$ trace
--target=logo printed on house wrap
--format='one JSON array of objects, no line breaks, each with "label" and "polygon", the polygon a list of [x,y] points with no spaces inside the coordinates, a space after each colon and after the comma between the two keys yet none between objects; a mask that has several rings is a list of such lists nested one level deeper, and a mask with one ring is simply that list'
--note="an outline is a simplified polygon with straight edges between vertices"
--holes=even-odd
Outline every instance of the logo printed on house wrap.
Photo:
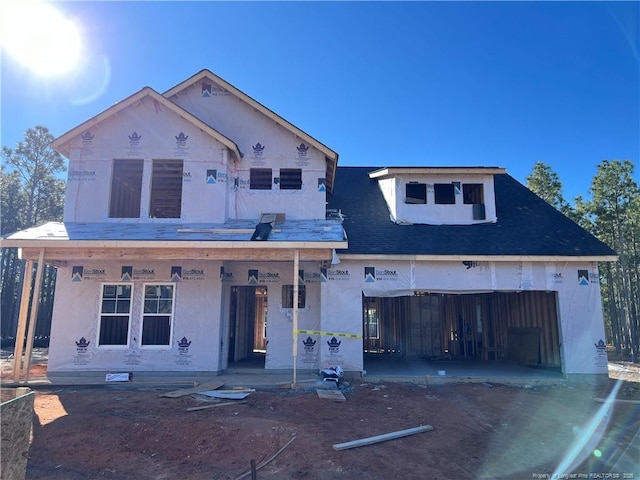
[{"label": "logo printed on house wrap", "polygon": [[320,282],[333,281],[345,281],[350,279],[350,275],[349,270],[345,269],[333,269],[321,268],[320,273]]},{"label": "logo printed on house wrap", "polygon": [[379,281],[398,281],[398,275],[397,270],[385,269],[379,269],[375,267],[364,267],[364,281],[367,283],[373,283]]},{"label": "logo printed on house wrap", "polygon": [[341,342],[336,339],[336,337],[333,337],[327,342],[329,353],[339,353],[339,349]]}]

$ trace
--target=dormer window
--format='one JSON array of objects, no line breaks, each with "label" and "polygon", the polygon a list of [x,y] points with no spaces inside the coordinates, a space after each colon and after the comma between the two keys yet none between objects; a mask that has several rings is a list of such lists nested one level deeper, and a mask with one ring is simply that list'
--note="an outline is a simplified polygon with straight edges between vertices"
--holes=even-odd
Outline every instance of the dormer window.
[{"label": "dormer window", "polygon": [[427,204],[427,189],[425,183],[412,182],[405,184],[405,204]]},{"label": "dormer window", "polygon": [[483,184],[479,183],[467,184],[463,184],[463,204],[484,204],[484,189]]},{"label": "dormer window", "polygon": [[434,200],[436,204],[455,204],[455,188],[453,183],[435,183],[434,186]]},{"label": "dormer window", "polygon": [[497,222],[495,199],[494,176],[505,174],[504,169],[496,167],[395,167],[380,169],[369,173],[369,178],[377,180],[379,189],[386,203],[391,219],[394,223],[405,225],[418,224],[443,225],[471,225],[481,223],[493,223]]}]

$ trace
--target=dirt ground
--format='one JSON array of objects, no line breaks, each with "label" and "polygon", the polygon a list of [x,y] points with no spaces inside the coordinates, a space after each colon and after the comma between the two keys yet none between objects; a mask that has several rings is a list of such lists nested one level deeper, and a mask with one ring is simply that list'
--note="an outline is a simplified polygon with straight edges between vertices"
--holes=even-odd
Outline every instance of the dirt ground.
[{"label": "dirt ground", "polygon": [[[145,479],[219,480],[251,478],[250,464],[255,461],[258,479],[485,479],[580,478],[640,478],[640,365],[615,364],[608,386],[570,385],[510,387],[498,384],[469,383],[437,385],[390,383],[347,382],[339,388],[347,400],[343,402],[319,398],[316,383],[294,390],[276,389],[251,392],[244,402],[192,411],[187,408],[213,404],[212,399],[198,394],[171,399],[159,396],[168,390],[110,385],[98,387],[49,387],[36,390],[33,430],[27,470],[27,480]],[[331,448],[336,444],[412,428],[429,424],[434,430],[340,452]],[[606,397],[613,390],[618,400],[607,407],[593,399]],[[34,374],[42,373],[42,367],[35,365]]]}]

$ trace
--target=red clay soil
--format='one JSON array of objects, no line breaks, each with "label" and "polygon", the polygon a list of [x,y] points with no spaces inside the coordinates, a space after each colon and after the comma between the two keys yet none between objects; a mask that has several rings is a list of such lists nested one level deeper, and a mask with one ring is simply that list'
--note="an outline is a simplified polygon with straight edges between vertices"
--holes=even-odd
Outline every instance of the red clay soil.
[{"label": "red clay soil", "polygon": [[[188,412],[189,407],[210,405],[211,400],[199,395],[170,398],[159,397],[167,390],[134,388],[114,385],[99,387],[47,387],[36,392],[33,434],[27,471],[27,480],[84,480],[88,479],[149,480],[177,479],[188,480],[251,478],[250,467],[252,459],[259,468],[255,479],[516,479],[553,478],[553,472],[566,475],[554,478],[640,478],[640,368],[636,368],[624,381],[612,379],[608,385],[510,387],[497,384],[475,384],[421,385],[392,383],[376,384],[359,380],[340,387],[347,401],[341,402],[319,398],[314,384],[295,390],[261,390],[250,393],[245,402]],[[433,425],[431,431],[348,450],[334,451],[332,445],[420,426]],[[612,389],[617,391],[617,402],[601,416],[603,405],[593,399],[605,397]]]}]

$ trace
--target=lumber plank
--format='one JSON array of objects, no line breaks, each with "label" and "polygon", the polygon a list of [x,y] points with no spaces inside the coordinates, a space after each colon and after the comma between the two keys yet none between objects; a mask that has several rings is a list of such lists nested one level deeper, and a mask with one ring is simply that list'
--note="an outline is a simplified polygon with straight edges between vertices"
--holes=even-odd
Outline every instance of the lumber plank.
[{"label": "lumber plank", "polygon": [[176,398],[204,391],[216,390],[217,389],[224,385],[224,382],[207,382],[209,383],[204,383],[196,387],[190,388],[181,389],[168,392],[161,394],[160,397]]},{"label": "lumber plank", "polygon": [[429,425],[420,426],[412,428],[371,437],[356,440],[333,445],[333,449],[337,451],[365,446],[386,441],[411,435],[423,432],[431,431],[435,428]]},{"label": "lumber plank", "polygon": [[337,402],[346,402],[346,398],[343,393],[339,390],[323,390],[319,389],[316,391],[319,398],[324,399],[333,400]]},{"label": "lumber plank", "polygon": [[[613,399],[612,402],[617,403],[622,403],[640,405],[640,400],[636,400],[630,399],[629,400],[625,399]],[[594,401],[598,403],[604,403],[608,401],[606,398],[594,398]]]},{"label": "lumber plank", "polygon": [[248,402],[244,400],[239,401],[225,402],[220,403],[216,403],[208,405],[195,407],[191,407],[186,409],[187,412],[202,410],[217,407],[230,405],[245,404]]}]

